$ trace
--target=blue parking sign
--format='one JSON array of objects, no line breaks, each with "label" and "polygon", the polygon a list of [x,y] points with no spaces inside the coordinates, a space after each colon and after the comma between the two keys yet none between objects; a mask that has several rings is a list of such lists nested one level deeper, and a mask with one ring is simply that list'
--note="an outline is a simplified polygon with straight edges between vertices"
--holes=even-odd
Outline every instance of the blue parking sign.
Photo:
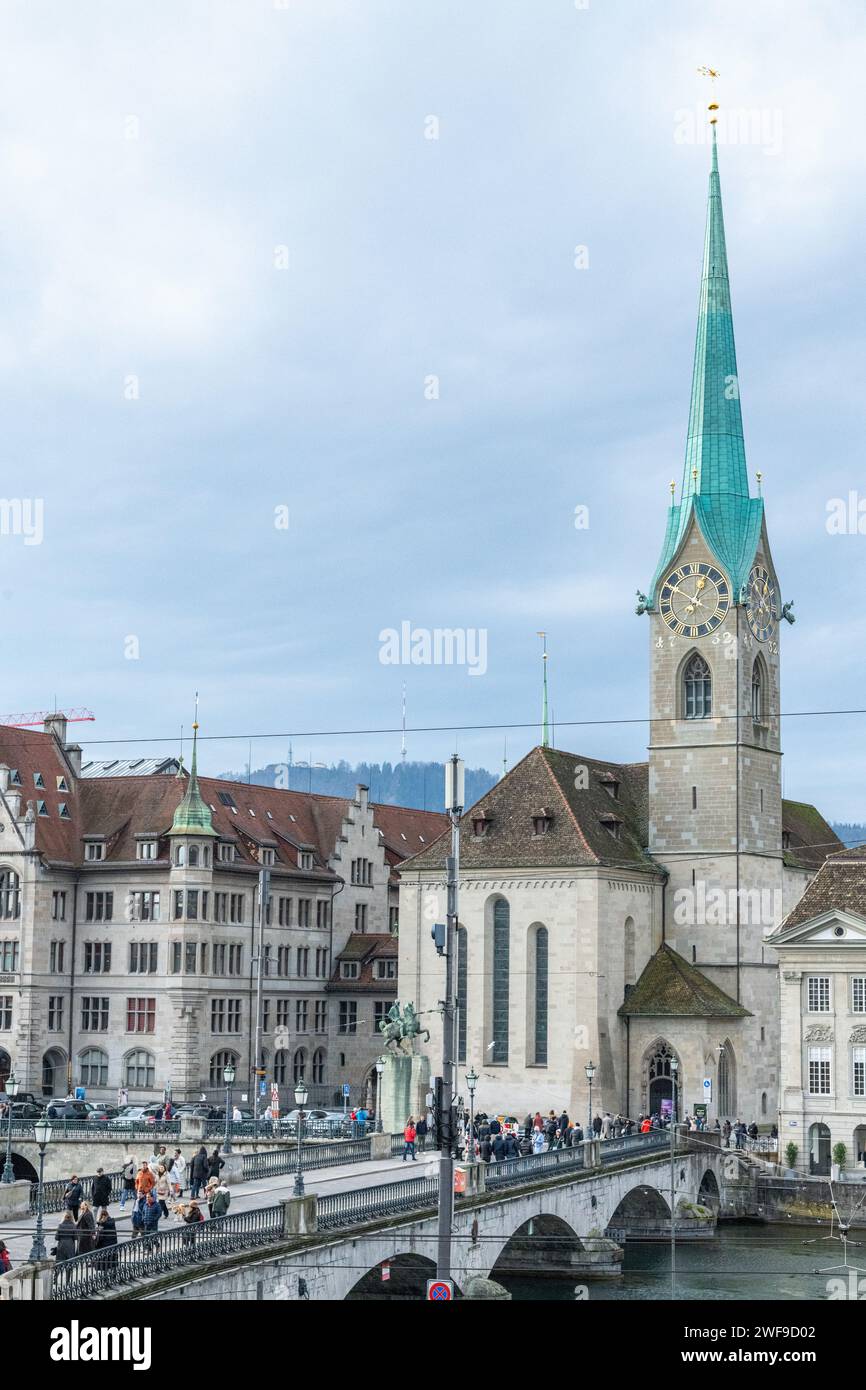
[{"label": "blue parking sign", "polygon": [[342,1093],[345,1098],[348,1098],[350,1095],[350,1083],[344,1083],[342,1087]]}]

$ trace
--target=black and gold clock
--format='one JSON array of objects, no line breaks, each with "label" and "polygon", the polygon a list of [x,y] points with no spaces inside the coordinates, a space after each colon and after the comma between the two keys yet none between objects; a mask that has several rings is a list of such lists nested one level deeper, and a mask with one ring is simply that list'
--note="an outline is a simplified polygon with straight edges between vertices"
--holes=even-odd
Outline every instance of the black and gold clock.
[{"label": "black and gold clock", "polygon": [[730,608],[730,588],[723,574],[711,564],[691,562],[682,565],[668,575],[662,586],[659,599],[659,610],[664,621],[675,634],[691,638],[699,638],[710,634],[723,622]]},{"label": "black and gold clock", "polygon": [[747,585],[746,611],[749,629],[757,640],[766,641],[772,637],[776,629],[777,617],[777,595],[773,577],[764,566],[756,564],[751,569]]}]

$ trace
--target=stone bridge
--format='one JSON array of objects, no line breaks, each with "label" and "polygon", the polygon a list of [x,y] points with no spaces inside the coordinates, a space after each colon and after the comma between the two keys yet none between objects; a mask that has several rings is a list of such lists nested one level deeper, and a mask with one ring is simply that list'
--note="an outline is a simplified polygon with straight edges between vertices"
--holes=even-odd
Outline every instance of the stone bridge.
[{"label": "stone bridge", "polygon": [[[618,1275],[622,1252],[616,1247],[629,1239],[670,1239],[670,1152],[657,1149],[651,1156],[630,1158],[604,1166],[556,1172],[506,1191],[476,1191],[458,1200],[453,1227],[452,1273],[459,1291],[474,1276],[495,1277],[506,1271],[573,1275],[577,1285],[585,1278]],[[165,1272],[105,1293],[101,1296],[166,1300],[340,1300],[375,1297],[383,1292],[383,1268],[387,1271],[388,1292],[422,1296],[426,1279],[436,1273],[437,1219],[433,1210],[381,1219],[331,1233],[316,1231],[316,1197],[285,1202],[286,1229],[299,1232],[268,1247],[241,1251]],[[724,1187],[732,1168],[727,1154],[694,1138],[682,1138],[674,1163],[677,1239],[712,1238],[720,1208],[727,1203]]]}]

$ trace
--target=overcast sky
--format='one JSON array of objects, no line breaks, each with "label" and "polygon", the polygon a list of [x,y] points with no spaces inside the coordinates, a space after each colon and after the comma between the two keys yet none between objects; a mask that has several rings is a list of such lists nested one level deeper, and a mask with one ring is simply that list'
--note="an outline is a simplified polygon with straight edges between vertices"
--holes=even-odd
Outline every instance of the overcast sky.
[{"label": "overcast sky", "polygon": [[[715,8],[683,0],[471,0],[103,0],[4,0],[0,9],[0,376],[6,497],[44,500],[44,541],[1,537],[5,712],[86,703],[98,717],[79,737],[140,739],[139,752],[172,752],[199,688],[203,734],[382,729],[399,723],[401,683],[407,682],[410,725],[522,723],[539,717],[538,628],[549,632],[551,693],[561,746],[609,759],[645,757],[644,723],[565,729],[565,720],[641,719],[647,708],[647,619],[634,616],[634,589],[648,587],[661,545],[669,480],[682,472],[706,197],[705,62],[718,69],[721,112],[750,113],[723,135],[720,161],[749,469],[763,471],[769,533],[785,599],[796,600],[797,625],[783,631],[783,710],[863,707],[865,536],[827,534],[827,501],[854,491],[865,499],[862,71],[866,65],[866,16],[856,0],[734,0]],[[784,791],[838,818],[866,819],[863,767],[866,717],[787,719]],[[382,664],[380,633],[401,623],[486,631],[486,669]],[[398,758],[399,735],[294,738],[295,758]],[[502,765],[502,733],[461,734],[458,747],[472,764]],[[246,762],[246,743],[204,745],[204,768],[214,773]],[[454,735],[413,734],[410,757],[447,756]],[[256,742],[253,764],[285,758],[282,737]],[[508,735],[509,763],[539,739],[525,729]],[[87,741],[93,757],[130,750]],[[589,528],[574,528],[576,506],[589,507]]]}]

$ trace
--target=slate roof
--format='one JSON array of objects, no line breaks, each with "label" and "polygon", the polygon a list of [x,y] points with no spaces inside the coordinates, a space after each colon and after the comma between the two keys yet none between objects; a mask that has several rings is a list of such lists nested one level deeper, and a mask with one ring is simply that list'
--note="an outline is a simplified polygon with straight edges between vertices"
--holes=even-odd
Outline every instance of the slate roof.
[{"label": "slate roof", "polygon": [[810,804],[783,800],[782,809],[783,831],[787,832],[788,846],[784,852],[784,861],[788,866],[818,869],[830,855],[843,848],[842,842],[816,808]]},{"label": "slate roof", "polygon": [[688,1016],[693,1017],[747,1017],[750,1012],[739,1004],[695,966],[689,963],[667,944],[663,944],[649,961],[618,1011],[620,1017]]},{"label": "slate roof", "polygon": [[866,918],[866,846],[851,849],[844,849],[828,858],[808,885],[802,897],[785,919],[774,931],[773,936],[785,932],[790,928],[807,922],[829,911],[848,912]]},{"label": "slate roof", "polygon": [[[646,764],[619,765],[544,747],[535,747],[470,809],[461,818],[461,869],[600,866],[636,868],[657,875],[662,871],[646,853]],[[443,836],[430,848],[415,855],[404,868],[441,870],[450,849],[450,836]],[[543,814],[551,821],[545,834],[536,834],[533,820]],[[474,834],[472,821],[487,818],[490,823],[483,835]],[[605,824],[619,825],[619,839],[612,835]],[[616,788],[616,798],[608,788]]]}]

